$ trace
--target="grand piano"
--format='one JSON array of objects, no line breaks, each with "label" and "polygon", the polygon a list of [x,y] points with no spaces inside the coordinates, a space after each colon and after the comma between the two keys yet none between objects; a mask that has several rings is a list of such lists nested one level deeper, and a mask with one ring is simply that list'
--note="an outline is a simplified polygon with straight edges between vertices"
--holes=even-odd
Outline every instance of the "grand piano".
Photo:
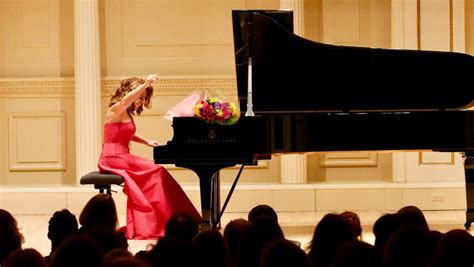
[{"label": "grand piano", "polygon": [[156,164],[170,163],[193,170],[199,177],[200,183],[203,224],[213,228],[218,227],[220,218],[238,179],[238,174],[222,209],[219,202],[219,170],[238,164],[242,166],[257,164],[259,160],[271,158],[272,153],[328,151],[421,151],[462,152],[464,157],[467,203],[465,228],[469,228],[474,219],[474,110],[467,109],[473,106],[474,92],[471,88],[471,74],[474,69],[474,57],[463,53],[369,48],[332,45],[315,42],[295,35],[292,31],[292,11],[237,10],[232,12],[237,85],[239,101],[242,115],[237,124],[230,126],[212,125],[195,118],[173,118],[174,137],[166,145],[154,147],[154,160]]}]

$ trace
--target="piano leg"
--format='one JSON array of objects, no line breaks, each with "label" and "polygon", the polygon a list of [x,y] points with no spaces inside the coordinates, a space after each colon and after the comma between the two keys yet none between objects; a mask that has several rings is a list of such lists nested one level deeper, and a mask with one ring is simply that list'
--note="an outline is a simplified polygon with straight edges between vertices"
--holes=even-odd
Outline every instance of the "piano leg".
[{"label": "piano leg", "polygon": [[212,184],[212,178],[214,174],[212,171],[206,171],[195,172],[198,173],[200,186],[201,203],[202,217],[202,221],[200,225],[200,231],[208,230],[213,228],[212,226],[211,213],[212,215],[211,206]]},{"label": "piano leg", "polygon": [[466,199],[467,203],[466,216],[465,228],[470,229],[472,221],[474,223],[474,152],[465,152],[465,159],[464,166],[465,170],[466,192]]},{"label": "piano leg", "polygon": [[213,229],[220,229],[220,220],[219,216],[220,212],[220,171],[216,171],[212,177],[211,186],[211,204],[210,202],[212,214],[211,215],[211,223],[213,227]]},{"label": "piano leg", "polygon": [[214,164],[210,165],[200,164],[177,164],[175,166],[187,168],[194,171],[199,176],[201,202],[202,220],[200,227],[200,231],[211,229],[217,229],[219,225],[220,204],[219,197],[220,199],[219,176],[219,170],[228,167],[235,166],[235,164]]}]

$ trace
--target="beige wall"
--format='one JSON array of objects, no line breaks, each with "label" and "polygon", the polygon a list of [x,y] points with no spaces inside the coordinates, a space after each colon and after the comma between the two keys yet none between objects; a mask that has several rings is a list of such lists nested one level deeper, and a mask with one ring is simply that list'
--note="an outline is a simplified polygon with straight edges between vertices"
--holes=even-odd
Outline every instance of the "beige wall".
[{"label": "beige wall", "polygon": [[466,19],[465,23],[466,33],[466,52],[472,55],[474,55],[474,0],[465,0],[466,8],[465,19]]},{"label": "beige wall", "polygon": [[[75,184],[75,136],[74,91],[74,49],[73,0],[32,0],[16,1],[0,0],[0,140],[2,148],[0,155],[0,185],[46,184]],[[143,76],[150,72],[158,72],[163,79],[157,84],[153,108],[136,120],[141,133],[164,143],[172,137],[170,123],[161,117],[175,103],[193,91],[205,89],[219,90],[226,96],[236,101],[231,24],[231,9],[277,9],[280,1],[192,1],[146,1],[104,0],[99,2],[101,48],[101,74],[103,78],[102,99],[102,116],[105,112],[108,97],[120,79],[133,75]],[[338,153],[310,156],[310,181],[392,181],[399,166],[407,170],[402,182],[462,182],[462,162],[456,155],[451,162],[451,155],[423,154],[408,155],[400,162],[390,154],[366,153]],[[338,44],[390,48],[394,34],[405,34],[393,30],[392,2],[388,0],[305,0],[305,32],[308,39]],[[430,12],[417,21],[423,24],[423,48],[445,48],[438,45],[438,40],[449,43],[449,31],[438,35],[435,28],[426,26],[442,15],[441,22],[446,22],[445,4],[428,9],[436,1],[423,0],[424,10]],[[280,157],[245,171],[241,180],[245,183],[278,183],[280,179]],[[472,0],[466,0],[466,50],[473,52],[471,19],[474,12]],[[185,183],[196,183],[195,175],[188,171],[166,166]],[[134,152],[151,159],[151,149],[133,145]],[[230,182],[237,172],[236,168],[223,171],[223,182]],[[411,27],[416,26],[417,19],[408,11],[402,19]],[[464,45],[464,33],[456,32],[457,42]],[[433,172],[438,173],[440,168],[444,168],[441,176],[433,178]],[[423,166],[436,165],[432,172]],[[420,157],[425,159],[426,164],[419,164]],[[447,174],[454,169],[455,177]],[[408,40],[413,36],[403,36]]]},{"label": "beige wall", "polygon": [[63,79],[59,78],[44,80],[40,78],[25,78],[21,79],[0,80],[0,111],[1,132],[0,136],[2,147],[0,158],[1,162],[0,179],[0,184],[67,184],[74,183],[75,158],[74,99],[74,89],[72,79]]},{"label": "beige wall", "polygon": [[72,77],[74,72],[74,53],[73,0],[34,0],[18,1],[0,0],[0,35],[2,46],[0,53],[0,77],[15,77],[19,78],[30,77]]},{"label": "beige wall", "polygon": [[167,0],[147,1],[127,1],[103,0],[100,5],[103,18],[101,25],[102,39],[102,76],[126,76],[132,73],[146,73],[153,70],[163,76],[206,75],[234,75],[234,61],[231,10],[236,9],[278,9],[279,1],[228,1],[212,0],[202,1],[188,0],[176,2]]}]

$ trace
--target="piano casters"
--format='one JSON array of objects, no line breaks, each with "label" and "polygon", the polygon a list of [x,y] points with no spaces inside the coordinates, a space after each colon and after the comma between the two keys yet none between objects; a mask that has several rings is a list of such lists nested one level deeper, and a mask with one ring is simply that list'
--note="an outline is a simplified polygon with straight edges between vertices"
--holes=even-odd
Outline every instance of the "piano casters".
[{"label": "piano casters", "polygon": [[467,205],[466,214],[466,221],[464,226],[467,230],[471,228],[471,223],[474,222],[474,152],[465,152],[464,156],[465,158],[464,166],[465,170],[466,192],[466,201]]}]

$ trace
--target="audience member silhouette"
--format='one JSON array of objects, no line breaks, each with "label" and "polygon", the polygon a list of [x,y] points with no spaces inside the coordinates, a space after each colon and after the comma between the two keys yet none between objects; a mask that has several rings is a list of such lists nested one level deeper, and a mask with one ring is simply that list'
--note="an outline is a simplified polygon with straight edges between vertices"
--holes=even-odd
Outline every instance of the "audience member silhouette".
[{"label": "audience member silhouette", "polygon": [[135,258],[131,257],[119,257],[105,262],[100,266],[103,267],[151,267],[152,265],[150,264]]},{"label": "audience member silhouette", "polygon": [[183,212],[177,212],[170,217],[166,224],[165,232],[165,236],[170,237],[182,238],[184,239],[191,240],[198,234],[199,230],[199,225],[191,215],[187,213]]},{"label": "audience member silhouette", "polygon": [[454,229],[445,233],[439,242],[439,246],[434,258],[433,262],[431,266],[434,267],[470,267],[474,266],[474,243],[473,238],[470,233],[464,230],[458,229]]},{"label": "audience member silhouette", "polygon": [[52,216],[49,221],[47,237],[51,240],[51,251],[49,255],[45,257],[46,262],[49,262],[51,256],[57,248],[61,242],[71,235],[78,233],[78,223],[76,218],[68,209],[62,209],[64,210],[56,211]]},{"label": "audience member silhouette", "polygon": [[195,262],[195,257],[192,242],[191,240],[184,239],[180,238],[170,237],[163,236],[165,237],[159,239],[157,243],[149,253],[149,260],[153,267],[187,267],[192,266]]},{"label": "audience member silhouette", "polygon": [[238,254],[238,266],[243,267],[256,267],[259,265],[260,261],[261,252],[266,244],[274,240],[279,239],[284,239],[284,234],[275,217],[264,214],[259,215],[254,217],[250,223],[250,227],[248,231],[245,232],[242,241]]},{"label": "audience member silhouette", "polygon": [[120,248],[115,248],[117,249],[114,249],[105,254],[103,261],[103,265],[104,264],[107,262],[114,260],[118,258],[123,258],[125,257],[130,258],[134,258],[134,255],[129,250]]},{"label": "audience member silhouette", "polygon": [[426,267],[430,261],[433,255],[433,252],[430,246],[430,242],[429,233],[425,230],[412,224],[408,224],[407,226],[404,226],[395,232],[391,237],[385,247],[383,255],[387,267]]},{"label": "audience member silhouette", "polygon": [[262,215],[267,216],[272,219],[277,223],[278,223],[278,216],[276,212],[271,206],[264,204],[260,204],[251,209],[248,214],[248,221],[251,223],[253,223],[257,217],[262,216]]},{"label": "audience member silhouette", "polygon": [[115,249],[121,249],[128,250],[128,243],[123,233],[118,232],[103,226],[97,226],[88,230],[86,234],[92,238],[99,246],[104,254],[106,254]]},{"label": "audience member silhouette", "polygon": [[240,218],[242,219],[236,219],[231,221],[225,226],[223,235],[228,247],[229,251],[229,266],[233,267],[237,266],[238,254],[244,236],[249,229],[251,224],[247,220]]},{"label": "audience member silhouette", "polygon": [[261,267],[311,267],[311,263],[309,258],[303,250],[293,242],[289,240],[283,239],[277,239],[267,244],[263,249],[261,257],[260,266]]},{"label": "audience member silhouette", "polygon": [[316,226],[312,238],[310,242],[308,255],[314,267],[329,267],[334,261],[337,249],[342,246],[346,242],[355,239],[351,224],[340,215],[328,213],[323,217]]},{"label": "audience member silhouette", "polygon": [[22,244],[24,241],[23,235],[20,233],[16,219],[11,215],[11,213],[3,209],[0,209],[0,265],[2,265],[5,259],[8,255],[14,251],[22,248]]},{"label": "audience member silhouette", "polygon": [[[278,220],[278,216],[276,212],[271,206],[264,204],[260,204],[251,209],[248,214],[248,222],[253,223],[257,220],[262,216],[268,218],[264,220],[270,220],[272,221],[272,225],[278,225],[278,228],[280,228]],[[294,243],[298,246],[302,246],[300,242],[295,240],[289,240]]]},{"label": "audience member silhouette", "polygon": [[248,220],[238,219],[230,221],[226,226],[223,234],[216,230],[209,230],[198,233],[199,226],[191,215],[184,213],[175,213],[166,224],[165,236],[149,249],[141,251],[134,256],[128,249],[128,244],[123,234],[118,234],[118,218],[115,203],[109,194],[98,194],[89,200],[79,216],[80,228],[74,215],[66,209],[55,212],[49,221],[48,237],[51,241],[51,252],[49,256],[44,257],[34,249],[21,249],[23,239],[16,220],[8,211],[0,209],[0,261],[2,267],[42,267],[46,266],[55,267],[69,266],[112,267],[186,267],[190,266],[203,267],[278,267],[282,266],[303,267],[343,267],[354,266],[377,267],[474,267],[474,239],[468,231],[456,229],[444,234],[438,231],[430,230],[422,211],[416,206],[405,206],[393,214],[384,214],[375,221],[373,228],[375,239],[374,246],[360,240],[362,229],[359,217],[355,212],[345,211],[339,214],[328,213],[316,224],[307,254],[293,241],[287,240],[278,222],[278,216],[274,209],[267,205],[257,205],[248,214]]},{"label": "audience member silhouette", "polygon": [[79,217],[79,222],[81,225],[78,232],[87,234],[92,238],[101,249],[102,253],[105,254],[116,248],[128,249],[127,239],[125,237],[125,233],[118,231],[118,216],[115,202],[110,194],[97,194],[88,201],[82,210]]},{"label": "audience member silhouette", "polygon": [[135,258],[131,252],[125,249],[114,249],[105,255],[101,267],[151,267],[151,264],[144,260],[143,259]]},{"label": "audience member silhouette", "polygon": [[397,214],[400,216],[402,225],[412,224],[417,226],[426,231],[429,231],[429,227],[426,219],[422,211],[422,210],[415,206],[405,206],[397,211]]},{"label": "audience member silhouette", "polygon": [[430,248],[429,246],[430,251],[434,254],[437,253],[440,242],[444,235],[444,233],[439,232],[441,231],[434,230],[430,230],[428,233],[430,244]]},{"label": "audience member silhouette", "polygon": [[101,265],[104,255],[99,247],[93,239],[86,235],[77,234],[69,237],[65,240],[60,245],[52,255],[50,262],[49,267],[85,267],[83,266],[92,267],[97,267]]},{"label": "audience member silhouette", "polygon": [[1,265],[3,267],[47,267],[44,257],[36,250],[31,248],[21,250],[17,250],[10,254],[4,261]]},{"label": "audience member silhouette", "polygon": [[351,240],[345,243],[337,250],[336,255],[334,262],[333,267],[353,267],[357,266],[370,267],[384,267],[384,261],[381,254],[379,250],[373,246],[365,242],[355,239],[356,240]]},{"label": "audience member silhouette", "polygon": [[362,240],[362,228],[359,216],[354,212],[350,211],[345,211],[339,214],[347,220],[350,224],[352,228],[354,233],[354,237],[359,239]]},{"label": "audience member silhouette", "polygon": [[117,230],[118,224],[118,217],[115,203],[111,195],[107,194],[97,194],[88,201],[82,210],[79,217],[79,222],[81,226],[79,230],[83,233],[88,231],[97,226],[102,226],[108,229]]},{"label": "audience member silhouette", "polygon": [[399,215],[395,214],[387,213],[378,218],[375,222],[373,226],[373,231],[375,238],[374,245],[382,254],[384,250],[387,243],[390,238],[401,226],[401,219]]},{"label": "audience member silhouette", "polygon": [[208,230],[199,233],[193,240],[193,246],[196,257],[196,263],[192,265],[199,267],[224,267],[228,266],[228,254],[229,256],[227,245],[222,235],[219,231],[215,230]]}]

